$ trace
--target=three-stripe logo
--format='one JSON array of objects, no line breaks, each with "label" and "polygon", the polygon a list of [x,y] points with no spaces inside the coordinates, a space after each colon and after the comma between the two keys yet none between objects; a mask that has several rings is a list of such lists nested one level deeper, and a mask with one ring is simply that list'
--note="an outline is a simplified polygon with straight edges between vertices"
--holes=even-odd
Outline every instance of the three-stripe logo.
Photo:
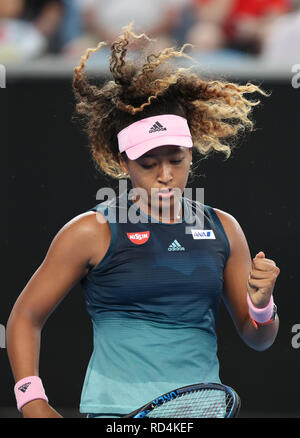
[{"label": "three-stripe logo", "polygon": [[29,383],[26,383],[19,387],[18,388],[21,392],[25,393],[29,386],[30,386],[31,382],[27,382]]},{"label": "three-stripe logo", "polygon": [[152,133],[160,131],[165,131],[168,129],[166,128],[162,125],[161,124],[161,123],[157,121],[158,122],[155,122],[153,126],[150,128],[149,133]]},{"label": "three-stripe logo", "polygon": [[176,240],[175,240],[169,245],[168,250],[169,251],[185,251],[185,248],[180,245],[180,243]]}]

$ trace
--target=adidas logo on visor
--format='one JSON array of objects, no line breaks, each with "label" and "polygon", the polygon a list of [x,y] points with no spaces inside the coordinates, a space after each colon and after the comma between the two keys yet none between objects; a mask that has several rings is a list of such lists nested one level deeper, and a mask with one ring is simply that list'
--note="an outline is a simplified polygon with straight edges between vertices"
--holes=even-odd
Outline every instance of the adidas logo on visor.
[{"label": "adidas logo on visor", "polygon": [[181,246],[177,240],[175,240],[172,242],[173,243],[169,245],[168,250],[169,251],[185,251],[185,248]]},{"label": "adidas logo on visor", "polygon": [[149,133],[152,133],[160,131],[165,131],[168,129],[166,128],[157,121],[151,128],[149,131]]}]

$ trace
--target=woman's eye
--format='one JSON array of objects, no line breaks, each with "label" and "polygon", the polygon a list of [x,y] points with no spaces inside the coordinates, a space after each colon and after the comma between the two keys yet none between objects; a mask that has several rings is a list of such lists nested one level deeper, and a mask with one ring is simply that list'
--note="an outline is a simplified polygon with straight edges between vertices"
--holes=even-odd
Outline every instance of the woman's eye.
[{"label": "woman's eye", "polygon": [[[171,161],[171,163],[176,165],[181,163],[184,160],[180,159],[182,160],[175,160]],[[146,169],[149,169],[153,167],[154,165],[155,164],[150,165],[142,164],[142,167]]]},{"label": "woman's eye", "polygon": [[142,167],[146,169],[150,169],[153,165],[143,165],[142,163]]}]

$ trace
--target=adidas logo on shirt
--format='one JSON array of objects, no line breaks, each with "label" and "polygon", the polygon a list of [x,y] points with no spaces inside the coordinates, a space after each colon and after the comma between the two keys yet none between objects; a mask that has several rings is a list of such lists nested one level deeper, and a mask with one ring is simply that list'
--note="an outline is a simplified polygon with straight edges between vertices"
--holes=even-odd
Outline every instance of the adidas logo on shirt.
[{"label": "adidas logo on shirt", "polygon": [[181,246],[177,240],[175,240],[169,245],[168,250],[169,251],[185,251],[185,248]]},{"label": "adidas logo on shirt", "polygon": [[157,121],[151,128],[149,131],[149,133],[152,133],[160,131],[165,131],[168,129],[162,126],[164,125],[162,125]]}]

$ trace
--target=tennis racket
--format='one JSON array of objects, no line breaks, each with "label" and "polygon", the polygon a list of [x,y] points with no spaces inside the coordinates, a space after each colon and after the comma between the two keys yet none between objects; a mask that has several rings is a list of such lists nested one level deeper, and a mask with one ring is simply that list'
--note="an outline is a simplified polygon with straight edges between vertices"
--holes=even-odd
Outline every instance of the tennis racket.
[{"label": "tennis racket", "polygon": [[239,412],[241,403],[240,398],[236,392],[228,386],[216,383],[201,383],[182,387],[169,392],[162,395],[136,410],[122,417],[125,418],[230,418],[237,417]]}]

